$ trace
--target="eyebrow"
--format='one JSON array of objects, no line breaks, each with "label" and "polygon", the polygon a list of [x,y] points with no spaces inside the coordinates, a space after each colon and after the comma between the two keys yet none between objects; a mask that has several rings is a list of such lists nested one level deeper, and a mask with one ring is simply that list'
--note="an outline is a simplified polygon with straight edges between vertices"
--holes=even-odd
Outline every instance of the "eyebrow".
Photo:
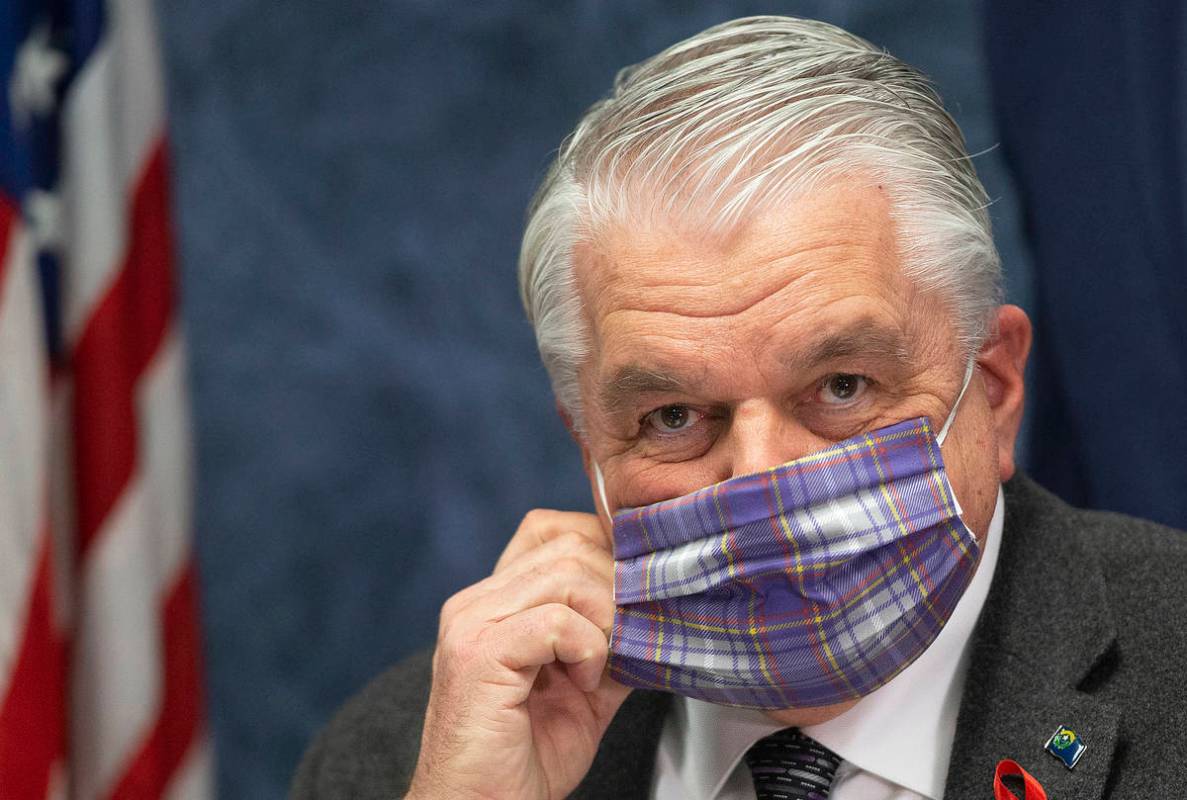
[{"label": "eyebrow", "polygon": [[841,358],[860,356],[874,357],[893,361],[905,366],[911,363],[911,354],[906,342],[899,331],[867,320],[863,320],[852,324],[811,344],[804,353],[787,356],[780,359],[783,364],[790,369],[808,369]]},{"label": "eyebrow", "polygon": [[649,394],[681,392],[686,390],[686,384],[677,376],[638,365],[630,364],[619,369],[611,380],[604,384],[599,391],[599,400],[604,411],[611,416],[615,415],[623,409],[632,405],[638,397]]},{"label": "eyebrow", "polygon": [[[891,360],[902,367],[911,364],[910,351],[902,335],[896,330],[868,320],[860,320],[811,343],[803,352],[780,357],[780,361],[788,371],[808,371],[822,364],[842,358],[860,356]],[[650,394],[673,393],[690,393],[690,382],[673,372],[637,364],[628,364],[615,372],[612,378],[599,388],[598,398],[605,413],[612,416],[635,404],[638,398]]]}]

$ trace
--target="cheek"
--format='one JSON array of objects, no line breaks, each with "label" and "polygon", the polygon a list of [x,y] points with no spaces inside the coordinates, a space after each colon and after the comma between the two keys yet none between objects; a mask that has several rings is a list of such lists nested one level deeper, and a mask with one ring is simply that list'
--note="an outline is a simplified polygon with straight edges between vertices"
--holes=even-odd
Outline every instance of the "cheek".
[{"label": "cheek", "polygon": [[952,431],[954,451],[950,456],[946,454],[945,459],[950,481],[964,511],[964,520],[982,544],[995,508],[999,483],[996,439],[991,425],[982,420],[977,420],[978,424]]},{"label": "cheek", "polygon": [[668,464],[653,463],[642,466],[625,465],[617,477],[613,502],[620,507],[637,507],[685,495],[721,480],[702,464],[694,462]]}]

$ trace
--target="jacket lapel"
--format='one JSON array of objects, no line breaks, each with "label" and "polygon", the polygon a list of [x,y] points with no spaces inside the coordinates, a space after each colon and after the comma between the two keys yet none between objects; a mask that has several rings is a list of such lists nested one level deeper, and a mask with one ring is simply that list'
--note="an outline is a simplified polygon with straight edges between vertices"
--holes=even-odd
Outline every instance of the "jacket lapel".
[{"label": "jacket lapel", "polygon": [[[1104,580],[1094,555],[1078,543],[1072,510],[1022,476],[1005,485],[1006,515],[1001,548],[992,586],[973,638],[970,666],[965,685],[945,794],[951,800],[991,796],[994,770],[1000,759],[1013,758],[1040,781],[1049,797],[1091,800],[1104,796],[1118,736],[1119,712],[1086,692],[1107,678],[1110,652],[1117,637],[1107,603]],[[1088,745],[1078,765],[1071,771],[1042,748],[1059,725],[1067,725]]]}]

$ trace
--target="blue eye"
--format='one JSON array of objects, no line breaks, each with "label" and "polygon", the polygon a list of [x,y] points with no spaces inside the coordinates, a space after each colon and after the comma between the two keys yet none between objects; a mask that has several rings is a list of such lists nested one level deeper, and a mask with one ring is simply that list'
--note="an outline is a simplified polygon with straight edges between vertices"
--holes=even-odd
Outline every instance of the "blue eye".
[{"label": "blue eye", "polygon": [[847,404],[863,393],[868,386],[868,379],[863,376],[852,374],[839,373],[829,376],[821,385],[818,391],[819,399],[826,404],[839,405]]},{"label": "blue eye", "polygon": [[677,433],[690,427],[700,420],[702,416],[700,412],[683,405],[668,405],[651,412],[645,417],[645,422],[660,433]]}]

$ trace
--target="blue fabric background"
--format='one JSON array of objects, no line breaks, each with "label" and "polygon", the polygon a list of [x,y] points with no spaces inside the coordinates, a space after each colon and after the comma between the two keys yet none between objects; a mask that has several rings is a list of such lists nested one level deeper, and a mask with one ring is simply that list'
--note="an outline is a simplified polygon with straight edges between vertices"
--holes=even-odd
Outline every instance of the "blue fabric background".
[{"label": "blue fabric background", "polygon": [[1030,387],[1035,397],[1032,475],[1072,503],[1133,514],[1187,529],[1187,342],[1187,3],[1177,0],[1085,0],[1074,7],[1001,0],[986,5],[988,51],[1005,152],[1017,176],[1027,210],[1028,229],[1036,256],[1034,307],[1037,332]]},{"label": "blue fabric background", "polygon": [[[558,419],[516,294],[514,267],[525,206],[556,145],[582,110],[607,90],[616,70],[718,21],[769,11],[821,18],[851,28],[932,74],[976,152],[996,143],[976,4],[932,2],[533,2],[506,0],[471,3],[364,1],[277,3],[260,0],[164,0],[159,8],[170,82],[171,122],[198,462],[196,538],[201,567],[211,716],[222,798],[281,798],[307,740],[341,701],[401,655],[431,642],[443,598],[486,574],[523,513],[534,507],[592,508],[576,452]],[[977,159],[990,192],[1012,300],[1029,305],[1029,274],[1014,199],[998,150]]]}]

